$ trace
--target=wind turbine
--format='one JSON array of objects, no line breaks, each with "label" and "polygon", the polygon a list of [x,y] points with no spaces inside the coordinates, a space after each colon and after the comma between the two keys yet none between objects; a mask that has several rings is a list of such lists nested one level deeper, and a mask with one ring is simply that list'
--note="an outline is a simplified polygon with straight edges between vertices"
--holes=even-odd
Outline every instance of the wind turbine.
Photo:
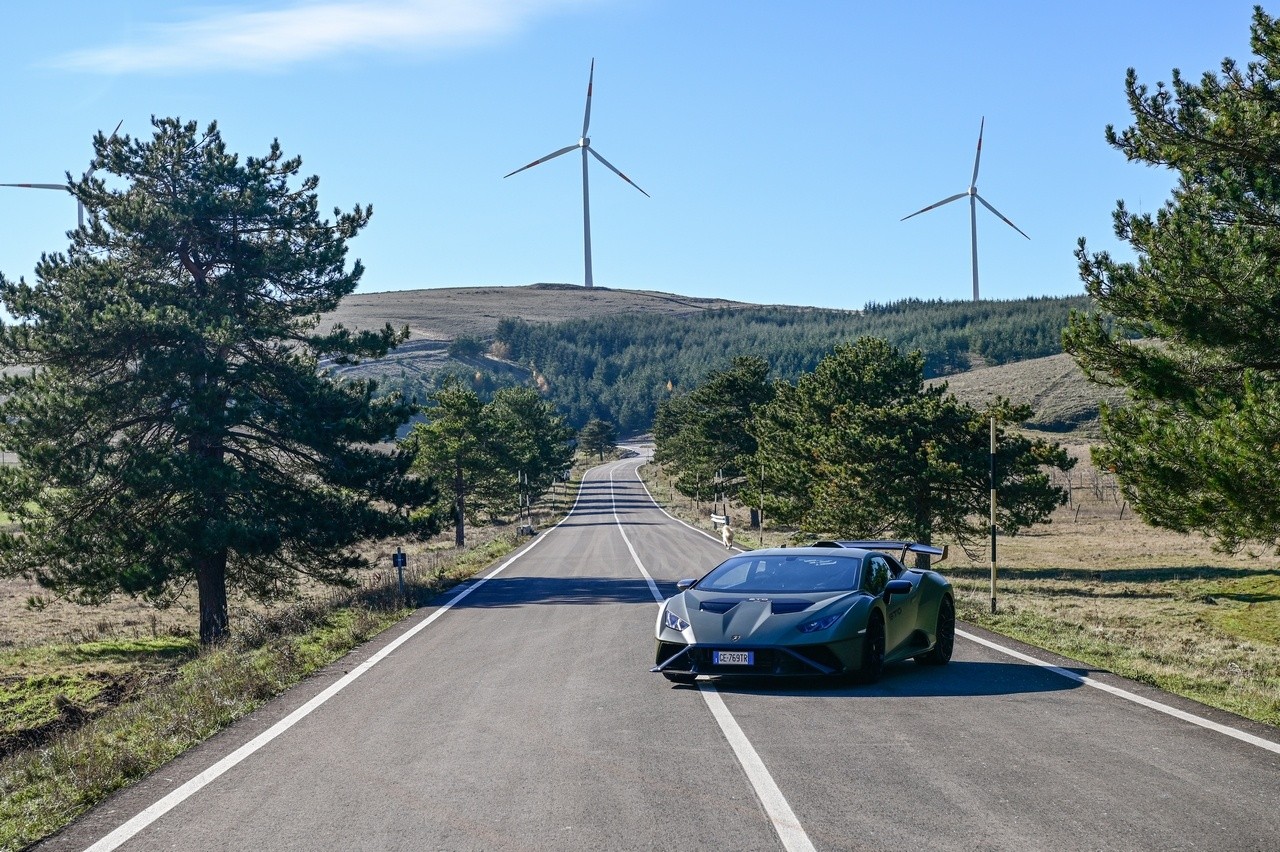
[{"label": "wind turbine", "polygon": [[590,117],[594,67],[594,58],[591,63],[585,110],[581,136],[576,144],[565,147],[532,162],[504,176],[506,178],[572,151],[576,148],[582,151],[582,175],[583,199],[585,285],[588,289],[593,287],[589,201],[588,168],[588,152],[609,169],[646,196],[650,196],[591,147],[588,132]]},{"label": "wind turbine", "polygon": [[[32,183],[0,183],[0,186],[9,187],[43,189],[69,191],[68,184]],[[83,227],[84,221],[84,204],[77,198],[78,210],[78,227]],[[113,131],[108,141],[114,139],[123,123],[123,118]],[[87,181],[94,171],[91,167],[84,176]]]},{"label": "wind turbine", "polygon": [[973,288],[973,300],[978,301],[979,295],[976,212],[976,203],[981,202],[983,206],[1019,233],[1029,240],[1029,236],[996,209],[978,194],[976,184],[979,168],[983,131],[986,117],[982,117],[971,183],[967,191],[953,195],[904,217],[902,221],[957,200],[967,195],[970,201],[971,215],[972,276]]}]

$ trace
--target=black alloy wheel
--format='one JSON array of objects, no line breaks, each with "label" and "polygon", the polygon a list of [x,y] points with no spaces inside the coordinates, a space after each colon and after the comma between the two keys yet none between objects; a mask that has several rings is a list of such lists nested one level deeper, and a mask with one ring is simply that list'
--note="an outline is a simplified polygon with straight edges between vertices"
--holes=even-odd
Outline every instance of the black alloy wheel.
[{"label": "black alloy wheel", "polygon": [[877,682],[883,673],[886,640],[884,620],[878,610],[871,612],[864,639],[861,664],[856,676],[860,682],[869,684]]}]

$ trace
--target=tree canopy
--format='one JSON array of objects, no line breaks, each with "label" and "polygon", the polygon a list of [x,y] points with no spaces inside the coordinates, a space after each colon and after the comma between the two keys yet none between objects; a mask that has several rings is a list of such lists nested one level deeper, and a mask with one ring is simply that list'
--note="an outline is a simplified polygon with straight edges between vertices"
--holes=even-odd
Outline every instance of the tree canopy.
[{"label": "tree canopy", "polygon": [[[884,340],[868,337],[842,345],[794,383],[775,381],[766,401],[753,404],[743,425],[757,443],[753,457],[737,462],[745,468],[740,496],[755,504],[762,486],[766,515],[815,535],[848,538],[898,537],[928,543],[942,537],[961,544],[971,544],[985,535],[990,463],[989,419],[995,417],[1003,428],[1028,415],[1028,411],[1000,399],[981,412],[960,402],[941,384],[925,385],[923,359],[918,351],[905,356]],[[1067,496],[1049,482],[1044,466],[1068,469],[1073,463],[1061,447],[999,429],[996,452],[996,484],[1000,494],[997,521],[1010,535],[1044,520]],[[688,430],[666,427],[656,434],[659,458],[670,458],[677,470],[704,459],[706,443],[684,440],[700,421],[697,408],[669,408],[668,419],[693,410]],[[695,398],[714,397],[711,389],[727,387],[726,372],[687,396]],[[761,379],[760,365],[741,359],[742,375]]]},{"label": "tree canopy", "polygon": [[372,382],[335,383],[325,375],[325,361],[379,357],[401,339],[389,327],[380,332],[314,331],[318,317],[356,287],[363,271],[359,261],[347,267],[347,244],[367,223],[372,210],[358,207],[327,220],[318,213],[317,177],[300,178],[301,159],[285,157],[276,141],[262,157],[240,158],[227,150],[217,126],[154,118],[152,139],[95,137],[94,175],[69,185],[88,213],[87,224],[73,232],[67,252],[42,256],[34,285],[0,276],[0,300],[16,322],[0,327],[0,362],[12,369],[0,381],[0,445],[22,460],[0,471],[0,502],[21,530],[0,536],[0,572],[29,576],[58,593],[89,603],[121,592],[164,603],[195,581],[200,596],[200,639],[212,643],[227,633],[227,586],[264,600],[286,594],[302,576],[343,584],[364,561],[350,546],[365,537],[433,532],[430,516],[411,521],[409,509],[433,498],[430,483],[409,474],[410,457],[376,450],[412,412],[398,396],[375,400]]},{"label": "tree canopy", "polygon": [[713,480],[727,497],[736,497],[745,488],[750,488],[747,467],[752,467],[758,443],[750,428],[755,410],[773,398],[774,388],[769,379],[770,364],[758,356],[737,356],[729,368],[709,373],[704,382],[686,393],[674,396],[660,404],[654,426],[655,461],[666,465],[677,490],[692,498],[708,493]]},{"label": "tree canopy", "polygon": [[418,469],[438,481],[454,524],[456,546],[464,546],[467,520],[516,509],[521,492],[532,501],[548,491],[558,475],[572,463],[571,430],[560,415],[531,388],[506,388],[498,390],[491,401],[484,403],[477,392],[455,377],[446,380],[442,388],[430,395],[425,412],[427,422],[416,424],[406,442]]},{"label": "tree canopy", "polygon": [[[1118,261],[1105,252],[1089,253],[1083,238],[1076,253],[1087,292],[1100,310],[1089,316],[1073,315],[1063,343],[1093,379],[1128,389],[1128,403],[1102,411],[1104,444],[1093,452],[1099,466],[1114,470],[1127,498],[1147,521],[1173,530],[1206,532],[1224,549],[1237,549],[1251,541],[1280,546],[1280,495],[1275,486],[1280,443],[1280,215],[1280,25],[1258,7],[1252,19],[1251,44],[1257,59],[1242,67],[1229,58],[1195,82],[1174,70],[1170,84],[1148,88],[1131,68],[1124,83],[1135,124],[1122,131],[1107,127],[1106,140],[1132,161],[1171,169],[1179,178],[1170,200],[1154,214],[1133,214],[1120,202],[1114,214],[1115,234],[1134,248],[1136,261]],[[1141,344],[1124,338],[1124,331],[1137,331],[1155,340]],[[1116,332],[1103,327],[1104,317],[1115,319]]]},{"label": "tree canopy", "polygon": [[578,440],[580,448],[589,455],[598,455],[601,462],[603,462],[605,453],[613,450],[616,446],[617,434],[615,425],[611,422],[593,418],[579,431]]}]

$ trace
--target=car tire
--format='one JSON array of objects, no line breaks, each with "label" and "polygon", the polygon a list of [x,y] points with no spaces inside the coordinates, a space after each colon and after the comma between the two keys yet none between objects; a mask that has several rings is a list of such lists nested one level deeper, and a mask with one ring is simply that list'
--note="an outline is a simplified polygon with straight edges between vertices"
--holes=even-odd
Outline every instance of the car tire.
[{"label": "car tire", "polygon": [[928,665],[945,665],[950,661],[953,652],[955,635],[955,614],[954,603],[950,597],[944,597],[939,607],[935,632],[935,640],[933,648],[926,653],[915,657],[918,662]]},{"label": "car tire", "polygon": [[864,638],[860,665],[855,677],[859,682],[869,684],[877,682],[883,673],[886,640],[884,620],[878,610],[873,610],[869,618]]},{"label": "car tire", "polygon": [[662,672],[663,676],[669,681],[678,684],[690,685],[695,683],[696,679],[696,675],[689,673],[682,673]]}]

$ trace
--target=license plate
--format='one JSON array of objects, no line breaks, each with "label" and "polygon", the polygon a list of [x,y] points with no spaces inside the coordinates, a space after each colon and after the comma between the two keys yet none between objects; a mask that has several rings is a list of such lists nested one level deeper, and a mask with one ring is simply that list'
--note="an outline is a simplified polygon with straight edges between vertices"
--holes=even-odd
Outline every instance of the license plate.
[{"label": "license plate", "polygon": [[754,661],[754,652],[748,651],[713,651],[713,664],[718,665],[753,665]]}]

